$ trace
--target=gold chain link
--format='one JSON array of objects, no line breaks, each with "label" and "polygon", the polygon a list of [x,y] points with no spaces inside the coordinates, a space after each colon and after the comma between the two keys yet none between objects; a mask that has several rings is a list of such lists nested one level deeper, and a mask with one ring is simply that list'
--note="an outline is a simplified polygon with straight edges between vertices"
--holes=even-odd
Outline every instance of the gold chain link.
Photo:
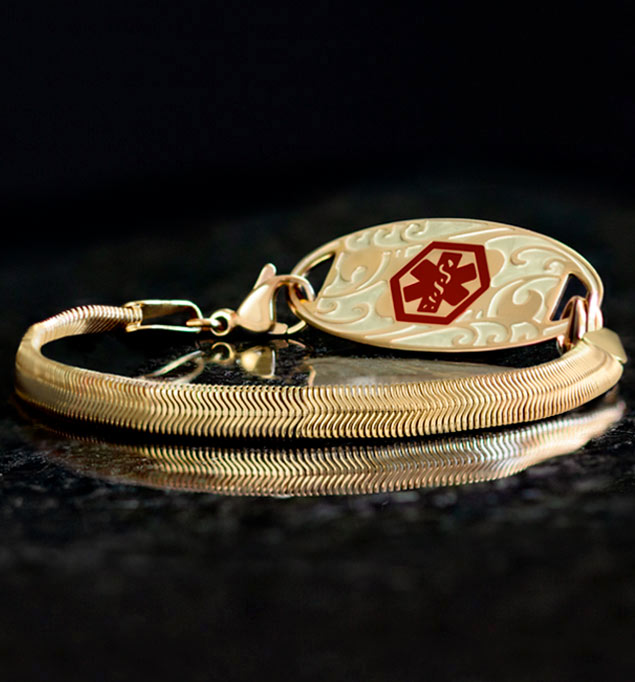
[{"label": "gold chain link", "polygon": [[172,384],[144,378],[130,378],[66,365],[43,356],[41,348],[48,343],[65,337],[141,326],[145,316],[141,305],[120,306],[88,306],[71,309],[32,326],[23,337],[16,357],[16,388],[19,398],[46,411],[70,418],[151,433],[209,437],[356,438],[401,437],[494,427],[546,418],[575,408],[608,391],[622,376],[623,350],[615,334],[604,328],[587,334],[557,359],[528,368],[502,369],[490,374],[383,385],[267,386]]}]

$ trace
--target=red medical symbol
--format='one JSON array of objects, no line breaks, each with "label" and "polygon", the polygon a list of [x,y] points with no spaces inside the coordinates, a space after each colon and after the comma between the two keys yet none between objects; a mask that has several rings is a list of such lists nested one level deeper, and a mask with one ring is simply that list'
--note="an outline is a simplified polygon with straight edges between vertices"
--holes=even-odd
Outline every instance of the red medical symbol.
[{"label": "red medical symbol", "polygon": [[444,242],[432,242],[390,279],[390,284],[396,321],[442,324],[448,324],[468,308],[470,304],[489,288],[490,278],[484,247],[479,245]]}]

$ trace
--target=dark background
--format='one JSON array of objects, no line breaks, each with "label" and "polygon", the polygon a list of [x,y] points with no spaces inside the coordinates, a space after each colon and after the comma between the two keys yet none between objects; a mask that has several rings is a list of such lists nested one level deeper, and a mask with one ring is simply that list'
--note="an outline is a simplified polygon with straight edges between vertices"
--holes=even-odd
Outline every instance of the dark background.
[{"label": "dark background", "polygon": [[223,211],[233,215],[274,202],[285,205],[362,178],[422,170],[476,175],[484,169],[513,169],[588,178],[595,183],[629,190],[635,166],[632,26],[627,14],[609,3],[568,11],[561,7],[459,5],[309,3],[235,4],[152,2],[70,2],[53,4],[39,2],[11,6],[3,26],[2,151],[0,158],[0,203],[8,212],[7,236],[16,237],[18,224],[29,225],[17,238],[31,242],[34,233],[60,245],[69,242],[71,232],[84,226],[83,239],[92,233],[83,210],[109,219],[105,236],[121,231],[128,215],[140,229],[139,217],[175,220],[193,212]]},{"label": "dark background", "polygon": [[[272,260],[285,269],[323,241],[358,228],[398,218],[452,216],[498,220],[535,229],[574,245],[597,267],[607,284],[606,317],[633,355],[633,242],[635,154],[632,23],[624,10],[606,3],[570,12],[560,5],[421,5],[263,4],[35,2],[8,7],[0,42],[2,52],[0,202],[3,217],[1,346],[3,398],[0,467],[0,666],[9,679],[244,679],[270,675],[314,679],[576,680],[627,679],[632,676],[631,640],[635,624],[633,415],[581,453],[507,480],[445,491],[307,500],[263,500],[164,492],[106,483],[67,471],[45,458],[11,403],[13,353],[27,325],[72,305],[152,297],[191,297],[205,308],[237,304],[264,261]],[[629,368],[621,392],[631,399],[632,374]]]}]

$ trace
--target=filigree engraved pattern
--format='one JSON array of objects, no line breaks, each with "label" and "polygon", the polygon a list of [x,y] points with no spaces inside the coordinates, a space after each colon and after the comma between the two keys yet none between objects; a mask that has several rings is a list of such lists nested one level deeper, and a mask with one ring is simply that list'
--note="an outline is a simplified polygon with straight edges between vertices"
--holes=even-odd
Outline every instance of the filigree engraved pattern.
[{"label": "filigree engraved pattern", "polygon": [[[601,299],[602,284],[595,270],[573,250],[550,238],[521,228],[483,221],[434,219],[396,223],[369,228],[346,236],[327,245],[318,251],[334,253],[334,259],[322,289],[313,303],[305,305],[300,312],[307,321],[329,332],[374,345],[415,350],[437,349],[452,350],[486,349],[521,345],[553,338],[564,332],[567,322],[551,319],[570,273],[575,275]],[[447,325],[396,321],[388,280],[434,240],[460,244],[483,245],[491,279],[490,287],[467,309]]]}]

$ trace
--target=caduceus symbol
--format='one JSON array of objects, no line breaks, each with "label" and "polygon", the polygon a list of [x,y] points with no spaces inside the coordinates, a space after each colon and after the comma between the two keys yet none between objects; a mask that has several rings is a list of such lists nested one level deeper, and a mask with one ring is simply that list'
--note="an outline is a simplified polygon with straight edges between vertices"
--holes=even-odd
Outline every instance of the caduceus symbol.
[{"label": "caduceus symbol", "polygon": [[404,297],[407,302],[420,299],[417,312],[436,313],[442,301],[446,301],[453,306],[458,305],[470,292],[464,285],[477,277],[475,265],[470,263],[459,267],[463,253],[447,252],[441,254],[437,263],[427,260],[423,261],[410,272],[419,281],[404,287]]}]

